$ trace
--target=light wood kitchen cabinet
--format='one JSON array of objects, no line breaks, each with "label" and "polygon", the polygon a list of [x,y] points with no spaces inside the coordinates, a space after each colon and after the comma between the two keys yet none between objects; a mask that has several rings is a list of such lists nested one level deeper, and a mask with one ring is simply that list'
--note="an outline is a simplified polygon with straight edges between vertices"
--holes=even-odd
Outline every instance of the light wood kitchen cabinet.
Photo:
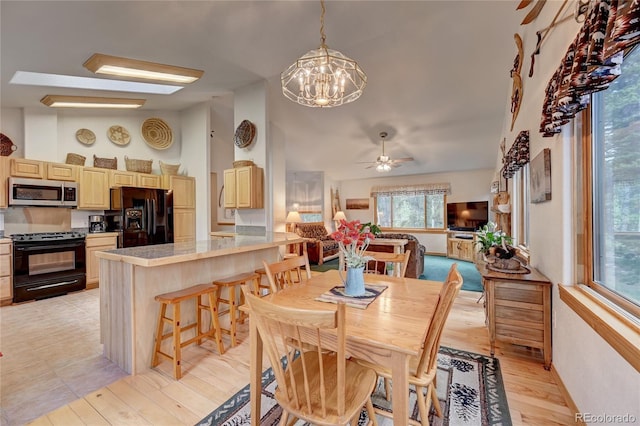
[{"label": "light wood kitchen cabinet", "polygon": [[135,186],[154,189],[159,189],[162,187],[161,182],[161,176],[152,174],[140,173],[136,173],[136,184]]},{"label": "light wood kitchen cabinet", "polygon": [[136,173],[127,171],[115,170],[109,170],[109,187],[136,186],[137,180]]},{"label": "light wood kitchen cabinet", "polygon": [[11,240],[7,238],[3,239],[0,238],[0,306],[11,304],[13,299],[12,276],[12,245]]},{"label": "light wood kitchen cabinet", "polygon": [[174,213],[173,217],[174,225],[174,242],[194,241],[196,237],[195,226],[196,213],[195,210],[195,178],[186,176],[174,175],[163,175],[162,180],[163,188],[171,190],[173,195],[173,209]]},{"label": "light wood kitchen cabinet", "polygon": [[110,209],[110,190],[109,181],[110,169],[84,167],[80,173],[79,186],[79,194],[78,209],[99,210],[106,210]]},{"label": "light wood kitchen cabinet", "polygon": [[10,165],[11,159],[7,157],[0,156],[0,208],[4,208],[8,207],[8,179],[10,175]]},{"label": "light wood kitchen cabinet", "polygon": [[447,255],[448,257],[466,261],[473,262],[475,258],[475,233],[455,232],[449,232],[447,240]]},{"label": "light wood kitchen cabinet", "polygon": [[551,323],[551,295],[552,283],[543,275],[532,267],[526,266],[531,272],[522,274],[504,273],[490,270],[484,262],[477,262],[476,266],[481,275],[485,294],[485,310],[490,339],[491,355],[494,356],[496,340],[512,344],[540,350],[545,369],[550,370],[552,358]]},{"label": "light wood kitchen cabinet", "polygon": [[195,178],[187,176],[175,175],[163,175],[163,188],[172,190],[173,194],[173,204],[174,208],[195,208]]},{"label": "light wood kitchen cabinet", "polygon": [[190,209],[174,208],[174,243],[190,241],[195,241],[196,237],[195,232],[195,209]]},{"label": "light wood kitchen cabinet", "polygon": [[46,179],[55,180],[77,182],[82,166],[68,164],[56,163],[51,163],[47,162],[46,165]]},{"label": "light wood kitchen cabinet", "polygon": [[11,176],[15,177],[19,177],[39,179],[43,179],[46,175],[46,169],[45,162],[37,160],[32,160],[21,158],[15,158],[11,160]]},{"label": "light wood kitchen cabinet", "polygon": [[88,234],[86,238],[86,282],[87,288],[96,288],[99,284],[99,259],[94,255],[98,251],[108,250],[117,248],[117,233],[100,233],[98,234]]},{"label": "light wood kitchen cabinet", "polygon": [[263,169],[255,166],[245,166],[224,171],[224,179],[225,193],[224,200],[225,208],[236,208],[240,209],[245,208],[263,208],[264,203],[263,188]]}]

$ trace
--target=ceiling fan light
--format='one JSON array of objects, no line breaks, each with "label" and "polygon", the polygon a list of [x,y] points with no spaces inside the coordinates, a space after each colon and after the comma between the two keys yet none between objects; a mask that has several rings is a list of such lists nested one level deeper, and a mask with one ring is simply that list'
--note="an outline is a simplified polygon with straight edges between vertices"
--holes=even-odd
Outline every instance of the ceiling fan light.
[{"label": "ceiling fan light", "polygon": [[376,171],[379,172],[388,172],[391,170],[391,166],[389,164],[385,163],[381,163],[376,166]]}]

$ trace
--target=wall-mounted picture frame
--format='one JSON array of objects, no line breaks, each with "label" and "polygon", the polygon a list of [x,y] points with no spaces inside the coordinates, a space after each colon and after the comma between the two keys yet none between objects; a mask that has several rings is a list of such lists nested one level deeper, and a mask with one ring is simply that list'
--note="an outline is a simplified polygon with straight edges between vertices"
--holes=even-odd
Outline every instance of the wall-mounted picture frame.
[{"label": "wall-mounted picture frame", "polygon": [[490,192],[493,193],[498,193],[499,191],[499,182],[498,180],[491,182],[491,187]]},{"label": "wall-mounted picture frame", "polygon": [[349,210],[368,210],[369,208],[369,198],[361,198],[359,199],[346,199],[346,209]]},{"label": "wall-mounted picture frame", "polygon": [[551,200],[551,168],[550,149],[545,147],[530,163],[530,191],[531,203],[539,203]]}]

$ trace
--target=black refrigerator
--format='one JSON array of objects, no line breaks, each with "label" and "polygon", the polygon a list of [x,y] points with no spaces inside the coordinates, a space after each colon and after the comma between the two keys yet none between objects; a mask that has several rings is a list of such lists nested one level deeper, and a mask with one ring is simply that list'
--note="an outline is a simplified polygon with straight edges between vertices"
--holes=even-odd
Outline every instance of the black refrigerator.
[{"label": "black refrigerator", "polygon": [[173,229],[173,206],[172,191],[161,189],[153,189],[133,187],[111,188],[111,210],[105,212],[105,219],[107,223],[107,231],[119,232],[118,247],[129,247],[170,243],[174,242]]}]

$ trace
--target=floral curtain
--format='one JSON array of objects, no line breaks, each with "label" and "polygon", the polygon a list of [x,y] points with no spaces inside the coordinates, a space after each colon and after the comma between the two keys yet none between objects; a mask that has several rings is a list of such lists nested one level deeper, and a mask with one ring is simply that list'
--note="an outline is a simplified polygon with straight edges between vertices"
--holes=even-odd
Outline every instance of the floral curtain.
[{"label": "floral curtain", "polygon": [[511,178],[515,173],[519,169],[530,161],[529,142],[529,130],[521,131],[512,145],[508,152],[503,159],[504,167],[503,165],[502,174],[505,179]]},{"label": "floral curtain", "polygon": [[370,197],[398,195],[436,195],[438,194],[451,195],[451,188],[450,183],[435,183],[433,184],[420,184],[412,185],[390,186],[373,186],[370,193]]},{"label": "floral curtain", "polygon": [[609,85],[620,73],[620,66],[623,60],[624,51],[640,43],[640,0],[596,0],[591,3],[591,7],[580,31],[569,47],[560,65],[549,82],[544,97],[540,130],[544,137],[549,137],[560,132],[560,127],[567,123],[580,111],[588,105],[590,94],[606,89]]}]

